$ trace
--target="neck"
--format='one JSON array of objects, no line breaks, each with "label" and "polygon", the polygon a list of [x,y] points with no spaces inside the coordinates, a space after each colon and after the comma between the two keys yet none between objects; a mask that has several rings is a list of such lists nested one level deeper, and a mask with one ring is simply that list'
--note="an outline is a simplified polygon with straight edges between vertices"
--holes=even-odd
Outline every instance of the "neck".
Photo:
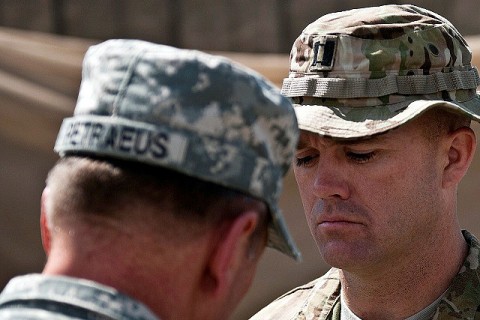
[{"label": "neck", "polygon": [[345,270],[340,271],[343,294],[347,304],[353,312],[363,319],[404,319],[420,311],[429,305],[445,292],[462,265],[467,254],[468,248],[462,235],[460,231],[451,237],[443,237],[449,241],[441,241],[434,244],[435,251],[431,246],[427,252],[414,252],[410,255],[385,267],[376,270],[368,273],[358,273]]},{"label": "neck", "polygon": [[[43,273],[51,275],[62,275],[91,280],[112,287],[147,306],[154,313],[162,319],[182,319],[193,318],[190,312],[194,310],[193,291],[189,291],[197,280],[201,271],[200,265],[202,258],[198,255],[203,254],[201,245],[194,246],[183,245],[181,250],[169,251],[150,238],[137,234],[132,239],[131,235],[119,234],[113,237],[98,237],[92,240],[86,233],[76,232],[68,235],[57,235],[52,244]],[[105,242],[101,239],[110,239]],[[196,260],[199,264],[193,263]]]}]

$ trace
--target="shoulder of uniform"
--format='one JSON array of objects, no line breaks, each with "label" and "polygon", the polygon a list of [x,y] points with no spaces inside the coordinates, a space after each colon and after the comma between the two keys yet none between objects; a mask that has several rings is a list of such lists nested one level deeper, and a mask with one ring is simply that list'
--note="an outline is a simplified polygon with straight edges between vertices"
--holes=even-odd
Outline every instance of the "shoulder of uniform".
[{"label": "shoulder of uniform", "polygon": [[276,299],[257,313],[251,320],[284,319],[295,319],[297,315],[312,298],[312,296],[317,295],[319,290],[326,288],[331,287],[336,289],[339,283],[338,273],[338,269],[332,269],[324,275],[310,282],[295,288],[287,292]]}]

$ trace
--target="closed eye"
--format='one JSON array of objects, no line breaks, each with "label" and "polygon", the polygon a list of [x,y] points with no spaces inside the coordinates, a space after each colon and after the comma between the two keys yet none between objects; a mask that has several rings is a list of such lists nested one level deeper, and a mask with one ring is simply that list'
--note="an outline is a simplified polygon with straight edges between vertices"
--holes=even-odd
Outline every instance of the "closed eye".
[{"label": "closed eye", "polygon": [[365,163],[371,160],[376,156],[375,152],[360,153],[356,152],[348,151],[346,154],[348,159],[349,159],[357,163]]},{"label": "closed eye", "polygon": [[297,167],[305,167],[313,163],[313,162],[317,156],[316,155],[314,156],[307,156],[295,159],[295,163]]}]

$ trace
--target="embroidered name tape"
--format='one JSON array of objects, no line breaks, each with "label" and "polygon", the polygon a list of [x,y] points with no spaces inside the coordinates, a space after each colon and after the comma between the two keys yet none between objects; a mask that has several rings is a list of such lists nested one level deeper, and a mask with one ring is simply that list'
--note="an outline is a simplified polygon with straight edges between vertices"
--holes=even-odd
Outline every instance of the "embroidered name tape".
[{"label": "embroidered name tape", "polygon": [[61,152],[73,152],[77,151],[82,152],[88,151],[106,156],[111,155],[137,159],[150,160],[153,162],[165,161],[166,162],[180,164],[184,161],[187,144],[187,139],[182,135],[165,130],[161,130],[156,126],[147,126],[143,124],[139,126],[122,119],[115,119],[115,121],[105,121],[105,119],[92,120],[90,119],[76,119],[70,118],[64,120],[61,127],[59,137],[55,145],[55,150],[61,150]]}]

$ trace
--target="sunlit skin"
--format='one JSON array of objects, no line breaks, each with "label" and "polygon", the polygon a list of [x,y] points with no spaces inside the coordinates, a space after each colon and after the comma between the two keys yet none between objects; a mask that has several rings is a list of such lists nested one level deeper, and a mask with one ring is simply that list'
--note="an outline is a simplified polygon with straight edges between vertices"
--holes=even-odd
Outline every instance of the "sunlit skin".
[{"label": "sunlit skin", "polygon": [[426,245],[424,233],[440,226],[442,211],[441,176],[437,173],[440,169],[438,157],[433,150],[425,151],[426,145],[418,130],[409,135],[404,135],[402,130],[397,130],[370,139],[350,142],[342,142],[322,137],[314,133],[303,132],[296,156],[296,162],[294,168],[310,229],[325,260],[331,265],[347,269],[371,267],[376,264],[395,263],[399,255],[403,256],[419,245]]},{"label": "sunlit skin", "polygon": [[[426,287],[436,277],[439,285],[419,296],[418,306],[398,303],[406,314],[422,308],[445,290],[450,280],[456,273],[466,254],[466,248],[456,216],[456,188],[471,160],[470,150],[466,152],[461,151],[474,148],[475,138],[470,129],[461,129],[454,133],[443,136],[434,144],[429,142],[421,128],[423,117],[415,120],[386,133],[361,140],[337,140],[302,130],[293,168],[310,230],[325,261],[332,266],[341,268],[342,286],[347,293],[347,299],[355,297],[352,305],[360,315],[381,317],[378,313],[358,312],[373,302],[370,298],[384,292],[386,307],[390,293],[394,296],[410,297],[407,293],[412,282],[422,277]],[[354,294],[363,295],[363,300]],[[448,254],[450,260],[443,258]]]},{"label": "sunlit skin", "polygon": [[209,227],[191,238],[166,240],[165,233],[158,232],[160,223],[179,223],[178,220],[167,221],[171,217],[166,213],[161,221],[158,217],[157,208],[140,204],[136,206],[129,206],[125,209],[129,214],[128,220],[114,221],[104,217],[90,217],[89,223],[67,216],[56,220],[51,227],[47,221],[48,211],[52,206],[47,204],[52,196],[48,186],[43,193],[41,221],[42,241],[48,257],[43,273],[47,275],[60,275],[91,280],[112,287],[144,304],[162,319],[228,319],[252,283],[256,268],[267,243],[267,230],[265,225],[260,234],[253,236],[259,222],[258,213],[252,209],[245,210],[241,215],[221,226]]}]

